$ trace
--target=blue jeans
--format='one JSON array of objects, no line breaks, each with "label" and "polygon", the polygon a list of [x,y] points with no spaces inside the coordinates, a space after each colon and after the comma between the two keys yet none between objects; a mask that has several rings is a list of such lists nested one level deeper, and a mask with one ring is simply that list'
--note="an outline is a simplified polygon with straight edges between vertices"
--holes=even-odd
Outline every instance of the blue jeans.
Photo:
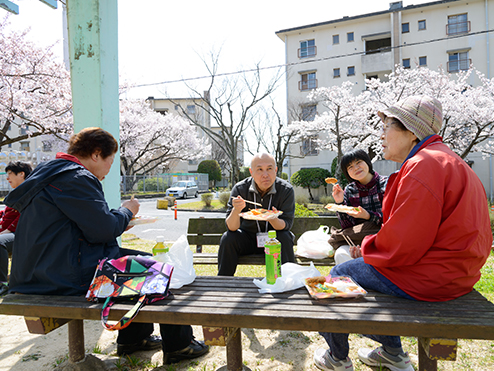
[{"label": "blue jeans", "polygon": [[[353,260],[345,262],[336,266],[331,270],[330,274],[334,276],[349,276],[357,283],[364,288],[399,297],[415,300],[414,298],[404,292],[376,270],[374,267],[364,262],[363,258],[358,258]],[[348,356],[349,350],[348,334],[319,332],[325,339],[331,350],[332,355],[337,359],[344,359]],[[369,335],[363,335],[380,343],[385,346],[393,348],[401,348],[401,340],[399,336]]]}]

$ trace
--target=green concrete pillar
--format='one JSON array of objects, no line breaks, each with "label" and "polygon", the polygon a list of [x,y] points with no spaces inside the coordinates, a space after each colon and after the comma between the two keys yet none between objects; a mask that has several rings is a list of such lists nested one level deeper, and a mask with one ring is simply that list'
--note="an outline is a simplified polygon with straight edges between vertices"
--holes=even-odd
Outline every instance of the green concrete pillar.
[{"label": "green concrete pillar", "polygon": [[[67,0],[67,13],[68,35],[73,104],[74,132],[78,132],[85,127],[99,127],[109,132],[119,141],[119,97],[118,64],[118,35],[117,0]],[[103,182],[106,199],[112,209],[120,206],[120,156],[118,152],[110,172]]]}]

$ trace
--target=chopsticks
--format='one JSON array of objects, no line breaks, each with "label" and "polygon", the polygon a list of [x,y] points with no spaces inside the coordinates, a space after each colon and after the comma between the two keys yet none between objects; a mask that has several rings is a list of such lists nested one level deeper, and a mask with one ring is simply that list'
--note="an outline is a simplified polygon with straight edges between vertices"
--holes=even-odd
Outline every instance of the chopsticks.
[{"label": "chopsticks", "polygon": [[346,235],[342,234],[343,238],[347,241],[347,244],[348,242],[350,246],[356,246],[350,238],[349,236],[344,236]]},{"label": "chopsticks", "polygon": [[[247,200],[243,200],[247,203],[253,204],[259,206],[261,206],[262,208],[263,205],[259,203],[254,202]],[[231,198],[233,199],[237,197],[232,196]]]}]

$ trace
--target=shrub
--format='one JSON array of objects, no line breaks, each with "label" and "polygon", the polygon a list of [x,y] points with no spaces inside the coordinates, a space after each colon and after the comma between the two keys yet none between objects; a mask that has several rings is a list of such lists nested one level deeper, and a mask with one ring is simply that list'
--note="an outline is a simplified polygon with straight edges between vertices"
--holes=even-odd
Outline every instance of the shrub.
[{"label": "shrub", "polygon": [[138,187],[138,191],[144,191],[149,192],[158,191],[165,191],[165,189],[169,187],[168,183],[162,178],[158,178],[154,177],[156,178],[146,178],[145,180],[145,184],[144,184],[143,180],[140,180],[139,179],[137,189]]},{"label": "shrub", "polygon": [[295,198],[296,205],[297,204],[299,204],[304,206],[307,207],[309,203],[309,200],[308,196],[304,195],[297,195]]},{"label": "shrub", "polygon": [[230,198],[230,192],[221,192],[219,195],[219,199],[220,203],[224,205],[225,209],[227,206],[227,204]]},{"label": "shrub", "polygon": [[288,180],[288,174],[287,174],[283,172],[281,175],[281,179],[286,180]]},{"label": "shrub", "polygon": [[327,184],[324,180],[332,174],[326,169],[315,167],[317,168],[303,168],[294,173],[291,178],[291,183],[296,186],[302,187],[307,189],[309,194],[310,200],[315,200],[311,192],[311,188],[314,189],[324,186],[327,193]]},{"label": "shrub", "polygon": [[211,205],[213,198],[213,194],[211,193],[206,193],[201,195],[201,201],[205,203],[205,207],[211,207]]},{"label": "shrub", "polygon": [[332,196],[324,196],[324,195],[319,197],[319,202],[324,205],[326,205],[330,203],[334,203],[334,200]]},{"label": "shrub", "polygon": [[318,215],[312,211],[308,209],[304,206],[297,203],[295,206],[295,217],[317,217]]}]

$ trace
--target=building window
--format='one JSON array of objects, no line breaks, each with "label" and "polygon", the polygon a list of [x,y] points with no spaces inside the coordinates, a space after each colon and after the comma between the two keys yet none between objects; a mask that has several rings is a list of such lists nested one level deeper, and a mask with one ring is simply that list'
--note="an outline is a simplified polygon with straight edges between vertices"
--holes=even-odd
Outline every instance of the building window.
[{"label": "building window", "polygon": [[305,73],[301,74],[301,81],[299,81],[299,90],[303,91],[305,90],[309,90],[317,88],[317,83],[316,74],[315,72],[311,72],[309,73]]},{"label": "building window", "polygon": [[354,40],[354,32],[348,32],[347,35],[347,42],[353,42]]},{"label": "building window", "polygon": [[26,151],[30,151],[30,142],[28,141],[24,142],[22,142],[20,143],[21,147],[21,150]]},{"label": "building window", "polygon": [[383,52],[387,52],[391,51],[391,38],[382,38],[384,39],[370,40],[366,40],[365,45],[365,54],[370,54]]},{"label": "building window", "polygon": [[52,143],[48,141],[44,141],[42,142],[43,146],[43,152],[51,152],[52,150]]},{"label": "building window", "polygon": [[402,33],[408,33],[410,30],[409,23],[402,23]]},{"label": "building window", "polygon": [[302,108],[301,119],[304,121],[314,121],[317,111],[317,105],[304,105],[306,106],[302,106]]},{"label": "building window", "polygon": [[12,143],[9,143],[8,146],[8,148],[12,148]]},{"label": "building window", "polygon": [[355,67],[353,66],[349,66],[347,69],[347,76],[354,76],[355,74]]},{"label": "building window", "polygon": [[407,69],[411,68],[410,62],[410,58],[406,58],[408,59],[404,59],[402,60],[403,68]]},{"label": "building window", "polygon": [[427,66],[427,57],[425,56],[421,56],[423,57],[419,57],[419,66]]},{"label": "building window", "polygon": [[426,20],[419,20],[418,23],[418,28],[419,32],[421,30],[425,30],[426,28]]},{"label": "building window", "polygon": [[468,33],[470,30],[470,23],[467,18],[467,13],[463,14],[455,15],[451,16],[448,16],[447,33],[447,35],[455,35],[459,34]]},{"label": "building window", "polygon": [[318,155],[317,144],[316,139],[317,141],[317,136],[313,136],[303,140],[300,148],[300,152],[302,156],[316,156]]},{"label": "building window", "polygon": [[162,115],[166,115],[168,113],[168,109],[166,109],[162,110],[156,111]]},{"label": "building window", "polygon": [[334,68],[333,71],[333,78],[339,78],[340,76],[340,68]]},{"label": "building window", "polygon": [[469,58],[468,57],[468,52],[459,52],[455,53],[450,53],[448,57],[448,72],[458,72],[461,70],[468,70],[470,66],[471,62]]},{"label": "building window", "polygon": [[194,105],[187,105],[187,113],[191,115],[194,115],[196,112],[196,106]]},{"label": "building window", "polygon": [[180,110],[180,105],[175,105],[174,108],[176,110]]},{"label": "building window", "polygon": [[300,49],[298,50],[299,56],[299,58],[305,58],[315,56],[317,50],[315,44],[315,40],[314,39],[310,40],[300,41]]},{"label": "building window", "polygon": [[26,125],[21,125],[20,128],[20,133],[21,135],[25,135],[28,134],[28,126]]},{"label": "building window", "polygon": [[339,44],[339,35],[333,35],[333,44]]}]

